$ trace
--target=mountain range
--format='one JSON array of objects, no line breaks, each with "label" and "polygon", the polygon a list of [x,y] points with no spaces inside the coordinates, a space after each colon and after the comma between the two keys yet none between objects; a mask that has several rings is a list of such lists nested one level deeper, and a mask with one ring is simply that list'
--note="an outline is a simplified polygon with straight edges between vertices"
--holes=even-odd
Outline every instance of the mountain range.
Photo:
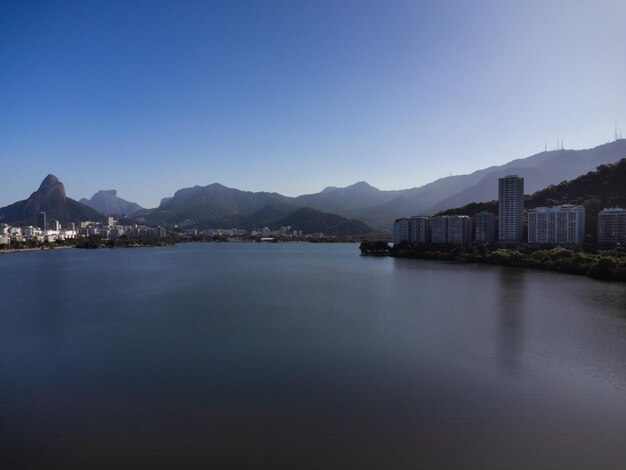
[{"label": "mountain range", "polygon": [[196,186],[179,190],[171,197],[163,199],[159,208],[139,212],[135,214],[146,220],[163,224],[193,224],[201,226],[219,226],[229,222],[234,226],[246,223],[246,219],[264,207],[287,208],[307,207],[323,212],[337,214],[348,219],[359,220],[379,230],[389,230],[392,223],[396,218],[417,214],[428,215],[453,207],[457,207],[476,201],[489,201],[497,198],[498,178],[510,174],[516,174],[525,178],[525,192],[531,193],[550,185],[574,178],[603,164],[615,162],[626,155],[626,138],[585,150],[563,150],[547,151],[525,158],[517,159],[503,165],[486,168],[469,174],[446,177],[417,188],[387,191],[377,189],[364,181],[342,188],[328,187],[319,193],[290,197],[276,193],[239,191],[216,183],[206,186]]},{"label": "mountain range", "polygon": [[104,214],[111,215],[131,215],[137,211],[144,210],[141,206],[133,202],[127,201],[117,196],[117,190],[100,190],[89,199],[83,198],[79,200],[79,202],[96,210]]},{"label": "mountain range", "polygon": [[28,199],[16,202],[0,209],[0,223],[9,223],[15,225],[35,225],[37,214],[44,211],[48,220],[57,220],[64,225],[70,222],[78,222],[82,220],[103,221],[105,217],[101,213],[66,196],[64,185],[60,182],[56,176],[49,174],[42,182],[37,191],[33,192]]},{"label": "mountain range", "polygon": [[[615,162],[626,156],[626,139],[620,139],[591,149],[579,150],[559,150],[543,152],[525,158],[517,159],[500,166],[493,166],[465,175],[445,177],[420,187],[396,191],[381,191],[362,182],[345,188],[328,188],[320,193],[297,198],[311,207],[362,220],[373,227],[389,229],[394,219],[414,215],[430,215],[449,208],[462,206],[477,201],[487,201],[497,199],[498,178],[512,173],[525,178],[525,190],[527,194],[578,176],[594,169],[600,165]],[[367,204],[347,206],[345,202],[356,194],[361,194]]]},{"label": "mountain range", "polygon": [[178,191],[174,197],[162,203],[169,209],[150,211],[117,197],[115,190],[97,192],[90,200],[81,200],[103,209],[100,211],[67,197],[63,183],[54,175],[48,175],[37,190],[28,199],[0,208],[0,223],[8,223],[12,225],[35,225],[38,212],[45,212],[48,220],[57,220],[63,224],[88,220],[103,223],[105,214],[119,214],[139,207],[138,218],[125,218],[130,222],[144,222],[155,225],[207,228],[212,227],[236,227],[249,229],[268,226],[275,228],[289,225],[295,230],[301,230],[305,233],[323,233],[327,235],[357,235],[371,232],[372,228],[360,221],[347,219],[338,215],[283,203],[287,197],[266,193],[264,198],[257,193],[248,193],[218,185],[203,188],[199,187]]},{"label": "mountain range", "polygon": [[103,214],[130,214],[129,220],[152,225],[205,228],[250,228],[266,226],[273,228],[285,225],[311,232],[357,234],[372,230],[389,230],[394,219],[412,215],[430,215],[452,207],[458,207],[474,202],[497,199],[498,178],[512,173],[525,177],[525,190],[527,194],[593,170],[600,165],[615,162],[626,156],[626,139],[620,139],[590,149],[546,151],[501,165],[478,170],[470,174],[445,177],[420,187],[390,191],[380,190],[363,181],[343,188],[329,187],[318,193],[289,197],[273,192],[249,192],[227,187],[217,183],[180,189],[173,196],[162,199],[158,208],[142,210],[138,205],[119,198],[115,190],[99,191],[90,199],[82,199],[80,203],[66,197],[63,185],[53,175],[49,175],[38,190],[27,200],[18,202],[0,209],[0,222],[12,222],[33,223],[37,211],[46,210],[48,218],[66,221],[79,219],[100,220]]},{"label": "mountain range", "polygon": [[144,224],[169,226],[176,225],[180,227],[213,228],[236,227],[250,230],[254,228],[267,226],[273,229],[286,226],[309,233],[321,232],[330,235],[354,235],[371,232],[373,229],[361,221],[346,218],[338,215],[296,204],[293,199],[276,193],[242,191],[216,183],[206,186],[198,186],[182,189],[176,192],[173,197],[164,199],[157,209],[138,211],[133,217]]}]

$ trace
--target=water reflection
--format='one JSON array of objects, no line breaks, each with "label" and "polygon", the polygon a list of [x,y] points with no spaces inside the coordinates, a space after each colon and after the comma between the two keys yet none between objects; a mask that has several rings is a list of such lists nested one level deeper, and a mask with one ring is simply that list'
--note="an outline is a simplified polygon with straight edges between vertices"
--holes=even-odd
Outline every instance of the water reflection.
[{"label": "water reflection", "polygon": [[624,352],[626,344],[623,285],[595,282],[587,278],[487,266],[358,257],[357,245],[277,244],[184,244],[173,248],[35,253],[0,259],[0,286],[4,287],[0,319],[0,451],[4,468],[48,468],[55,463],[64,468],[176,468],[182,466],[201,468],[619,468],[626,460],[626,425]]},{"label": "water reflection", "polygon": [[525,298],[526,293],[525,284],[525,271],[505,268],[500,271],[498,278],[500,287],[497,291],[497,304],[496,311],[498,328],[497,333],[497,350],[498,364],[502,371],[511,375],[518,375],[522,367],[521,360],[524,340],[523,336],[524,332]]},{"label": "water reflection", "polygon": [[[31,297],[34,307],[33,313],[34,317],[33,327],[37,328],[37,332],[46,340],[46,346],[55,349],[65,342],[66,315],[70,307],[69,303],[71,296],[71,286],[69,286],[68,273],[71,269],[67,250],[57,250],[53,252],[42,252],[40,256],[34,257],[35,261],[32,266],[31,282],[33,286],[39,286],[33,290]],[[45,289],[40,288],[45,285]]]}]

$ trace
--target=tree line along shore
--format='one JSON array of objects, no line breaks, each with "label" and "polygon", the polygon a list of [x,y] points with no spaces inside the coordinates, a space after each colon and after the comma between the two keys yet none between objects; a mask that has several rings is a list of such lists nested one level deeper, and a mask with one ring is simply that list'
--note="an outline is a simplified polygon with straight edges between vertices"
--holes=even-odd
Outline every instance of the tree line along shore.
[{"label": "tree line along shore", "polygon": [[386,241],[366,241],[361,243],[360,250],[363,255],[389,256],[401,258],[409,258],[458,262],[466,262],[555,271],[569,274],[584,275],[594,279],[626,282],[626,249],[622,247],[592,252],[586,252],[576,249],[569,249],[561,247],[541,248],[520,247],[515,249],[499,247],[495,245],[478,245],[470,246],[448,245],[441,246],[429,245],[412,246],[407,243],[402,243],[391,248]]}]

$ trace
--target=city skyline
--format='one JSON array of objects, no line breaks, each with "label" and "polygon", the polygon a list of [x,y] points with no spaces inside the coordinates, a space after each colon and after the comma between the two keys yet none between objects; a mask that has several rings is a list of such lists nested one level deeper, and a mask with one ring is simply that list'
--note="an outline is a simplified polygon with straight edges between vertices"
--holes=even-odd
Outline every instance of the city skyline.
[{"label": "city skyline", "polygon": [[451,174],[463,174],[563,145],[567,148],[589,148],[613,139],[614,125],[626,128],[626,64],[620,60],[626,32],[621,26],[626,15],[624,2],[608,0],[594,3],[549,1],[520,5],[481,2],[465,5],[459,2],[327,2],[297,5],[287,2],[217,5],[205,2],[129,2],[87,3],[3,2],[0,12],[0,162],[7,171],[0,187],[0,207],[28,197],[48,172],[61,177],[73,198],[89,197],[99,189],[117,189],[123,198],[151,208],[180,188],[216,182],[247,191],[275,191],[290,196],[317,192],[328,186],[345,186],[363,180],[381,189],[412,188]]}]

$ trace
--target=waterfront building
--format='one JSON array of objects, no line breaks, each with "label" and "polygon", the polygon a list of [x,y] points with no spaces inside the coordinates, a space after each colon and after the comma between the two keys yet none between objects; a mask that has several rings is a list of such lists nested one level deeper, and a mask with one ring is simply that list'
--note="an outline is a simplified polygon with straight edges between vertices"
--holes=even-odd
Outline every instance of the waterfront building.
[{"label": "waterfront building", "polygon": [[435,216],[431,218],[431,243],[447,243],[448,239],[448,216]]},{"label": "waterfront building", "polygon": [[523,241],[523,215],[524,193],[524,179],[516,175],[509,175],[499,179],[498,184],[498,238],[500,243],[505,245],[510,244],[517,244]]},{"label": "waterfront building", "polygon": [[99,227],[93,226],[89,226],[87,229],[87,235],[90,236],[100,236],[102,233],[101,229]]},{"label": "waterfront building", "polygon": [[478,243],[493,243],[496,238],[496,219],[495,214],[487,211],[481,211],[476,214],[475,219],[475,241]]},{"label": "waterfront building", "polygon": [[448,216],[447,227],[447,234],[446,238],[448,243],[460,244],[465,245],[469,243],[470,239],[470,217],[466,215],[454,215]]},{"label": "waterfront building", "polygon": [[42,230],[46,230],[47,228],[46,217],[46,213],[44,212],[39,212],[37,215],[37,227],[38,227]]},{"label": "waterfront building", "polygon": [[410,218],[409,237],[409,241],[413,244],[428,244],[431,240],[431,234],[430,217],[424,216],[414,216]]},{"label": "waterfront building", "polygon": [[34,227],[30,226],[23,226],[25,227],[21,227],[21,235],[27,239],[31,239],[36,236],[37,232],[37,231]]},{"label": "waterfront building", "polygon": [[114,218],[111,216],[107,216],[107,226],[109,227],[113,227],[115,223]]},{"label": "waterfront building", "polygon": [[71,222],[67,224],[66,228],[68,231],[72,231],[72,232],[76,231],[76,227],[74,222]]},{"label": "waterfront building", "polygon": [[620,208],[606,208],[598,213],[598,244],[603,245],[618,245],[616,244],[626,245],[626,209]]},{"label": "waterfront building", "polygon": [[528,243],[533,244],[570,245],[579,245],[584,242],[585,210],[583,206],[569,205],[560,205],[562,206],[532,208],[528,212]]},{"label": "waterfront building", "polygon": [[109,229],[109,238],[118,238],[122,237],[125,233],[123,227],[117,226]]},{"label": "waterfront building", "polygon": [[61,230],[61,225],[59,221],[57,220],[53,220],[50,224],[50,230],[57,231],[57,232]]},{"label": "waterfront building", "polygon": [[410,239],[409,233],[410,231],[410,219],[405,218],[401,218],[394,221],[393,232],[393,239],[394,245],[396,245],[406,241],[407,243]]}]

